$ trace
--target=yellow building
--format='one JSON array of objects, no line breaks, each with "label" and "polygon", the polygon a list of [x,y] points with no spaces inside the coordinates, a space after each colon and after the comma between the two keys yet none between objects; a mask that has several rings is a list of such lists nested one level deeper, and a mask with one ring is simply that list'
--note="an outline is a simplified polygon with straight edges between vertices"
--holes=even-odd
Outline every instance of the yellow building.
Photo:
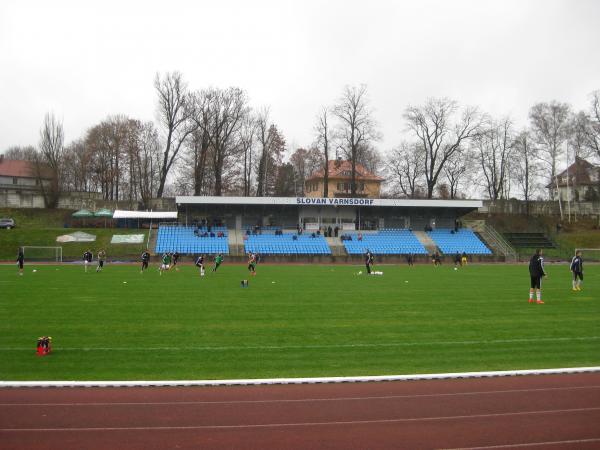
[{"label": "yellow building", "polygon": [[[351,185],[352,173],[351,162],[346,160],[334,160],[329,162],[328,179],[328,198],[347,198],[351,197]],[[369,172],[363,165],[356,163],[356,193],[353,197],[360,198],[379,198],[381,188],[382,178]],[[319,170],[311,175],[305,182],[305,197],[324,197],[324,170]]]}]

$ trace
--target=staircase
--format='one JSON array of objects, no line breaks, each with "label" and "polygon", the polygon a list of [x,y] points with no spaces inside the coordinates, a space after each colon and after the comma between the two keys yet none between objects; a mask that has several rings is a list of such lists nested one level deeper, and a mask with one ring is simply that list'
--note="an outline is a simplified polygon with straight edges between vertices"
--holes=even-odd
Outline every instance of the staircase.
[{"label": "staircase", "polygon": [[229,256],[240,256],[245,254],[245,250],[242,231],[236,229],[228,230],[228,236]]},{"label": "staircase", "polygon": [[147,241],[147,250],[152,254],[155,252],[157,239],[158,235],[158,229],[154,229],[150,228],[148,231],[149,235]]},{"label": "staircase", "polygon": [[426,232],[422,231],[413,231],[413,233],[425,248],[429,254],[432,254],[439,250],[438,249],[435,243],[429,236]]},{"label": "staircase", "polygon": [[490,225],[484,223],[484,224],[473,230],[478,233],[485,242],[492,250],[496,254],[504,255],[506,262],[516,262],[518,259],[518,255],[516,251],[507,240]]},{"label": "staircase", "polygon": [[327,237],[326,240],[328,245],[331,250],[332,256],[347,256],[347,253],[345,248],[341,242],[339,237]]}]

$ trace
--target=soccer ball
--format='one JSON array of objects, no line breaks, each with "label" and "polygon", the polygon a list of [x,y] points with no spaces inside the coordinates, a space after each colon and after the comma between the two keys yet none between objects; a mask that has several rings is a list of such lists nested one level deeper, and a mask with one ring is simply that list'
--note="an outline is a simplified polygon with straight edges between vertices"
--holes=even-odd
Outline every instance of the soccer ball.
[{"label": "soccer ball", "polygon": [[38,271],[35,269],[33,269],[32,272],[34,272],[34,273]]},{"label": "soccer ball", "polygon": [[362,275],[362,271],[360,271],[359,270],[358,275]]},{"label": "soccer ball", "polygon": [[458,270],[456,266],[454,269],[456,272]]}]

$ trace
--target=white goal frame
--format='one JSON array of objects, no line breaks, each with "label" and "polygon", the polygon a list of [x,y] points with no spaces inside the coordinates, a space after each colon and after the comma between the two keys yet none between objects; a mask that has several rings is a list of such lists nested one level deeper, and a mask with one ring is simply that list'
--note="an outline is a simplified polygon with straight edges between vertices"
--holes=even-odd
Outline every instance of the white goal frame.
[{"label": "white goal frame", "polygon": [[44,250],[42,249],[50,250],[54,250],[53,255],[55,256],[51,256],[53,252],[49,252],[48,260],[56,262],[63,262],[63,252],[61,246],[22,246],[23,253],[26,261],[28,257],[27,254],[27,250],[37,249]]}]

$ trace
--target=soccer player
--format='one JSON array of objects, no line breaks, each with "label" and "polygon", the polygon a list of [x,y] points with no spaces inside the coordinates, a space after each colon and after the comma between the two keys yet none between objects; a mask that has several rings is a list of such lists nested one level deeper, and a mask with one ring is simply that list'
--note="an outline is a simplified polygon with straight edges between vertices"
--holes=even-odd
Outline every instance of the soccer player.
[{"label": "soccer player", "polygon": [[531,281],[531,285],[529,295],[529,303],[534,303],[534,293],[536,294],[537,304],[544,304],[541,297],[541,281],[542,277],[546,277],[546,274],[544,270],[543,264],[542,249],[537,249],[534,255],[530,258],[529,269]]},{"label": "soccer player", "polygon": [[369,251],[371,250],[367,250],[365,254],[365,264],[367,272],[367,274],[371,274],[372,270],[372,267],[374,263],[374,255]]},{"label": "soccer player", "polygon": [[202,255],[201,255],[196,259],[195,264],[200,270],[200,276],[204,276],[205,274],[204,260],[204,256]]},{"label": "soccer player", "polygon": [[143,273],[148,267],[149,260],[150,258],[150,254],[148,251],[144,251],[141,256],[142,264],[140,273]]},{"label": "soccer player", "polygon": [[468,261],[466,252],[463,251],[461,261],[461,266],[467,265]]},{"label": "soccer player", "polygon": [[106,258],[106,253],[102,248],[98,253],[97,258],[98,256],[98,264],[96,270],[96,272],[98,272],[102,270],[104,265],[104,262]]},{"label": "soccer player", "polygon": [[577,250],[574,257],[573,257],[571,262],[570,269],[573,275],[572,284],[572,291],[581,291],[581,284],[583,281],[583,261],[581,255],[581,251]]},{"label": "soccer player", "polygon": [[92,251],[88,249],[84,254],[83,257],[85,269],[86,274],[87,273],[88,265],[92,263],[93,257]]},{"label": "soccer player", "polygon": [[168,271],[170,267],[171,262],[171,258],[170,253],[164,253],[162,257],[161,264],[159,268],[159,272],[161,276],[163,272],[164,271]]},{"label": "soccer player", "polygon": [[257,275],[256,274],[256,255],[251,252],[249,252],[248,255],[249,260],[248,261],[248,269],[253,276]]},{"label": "soccer player", "polygon": [[432,261],[435,267],[436,266],[441,266],[441,258],[439,254],[440,253],[436,251],[432,256]]},{"label": "soccer player", "polygon": [[212,270],[212,272],[216,272],[223,261],[223,257],[221,253],[219,253],[215,258],[215,264]]},{"label": "soccer player", "polygon": [[172,256],[172,264],[171,268],[175,268],[176,272],[180,270],[176,267],[180,256],[181,255],[177,252],[175,252],[171,254]]},{"label": "soccer player", "polygon": [[407,263],[409,266],[413,266],[414,264],[414,257],[412,253],[409,253],[407,256]]},{"label": "soccer player", "polygon": [[459,254],[458,250],[455,255],[454,260],[455,267],[461,265],[462,265],[460,252]]},{"label": "soccer player", "polygon": [[21,276],[23,275],[24,261],[24,253],[22,247],[19,247],[18,252],[17,260],[17,264],[19,268],[19,275]]}]

